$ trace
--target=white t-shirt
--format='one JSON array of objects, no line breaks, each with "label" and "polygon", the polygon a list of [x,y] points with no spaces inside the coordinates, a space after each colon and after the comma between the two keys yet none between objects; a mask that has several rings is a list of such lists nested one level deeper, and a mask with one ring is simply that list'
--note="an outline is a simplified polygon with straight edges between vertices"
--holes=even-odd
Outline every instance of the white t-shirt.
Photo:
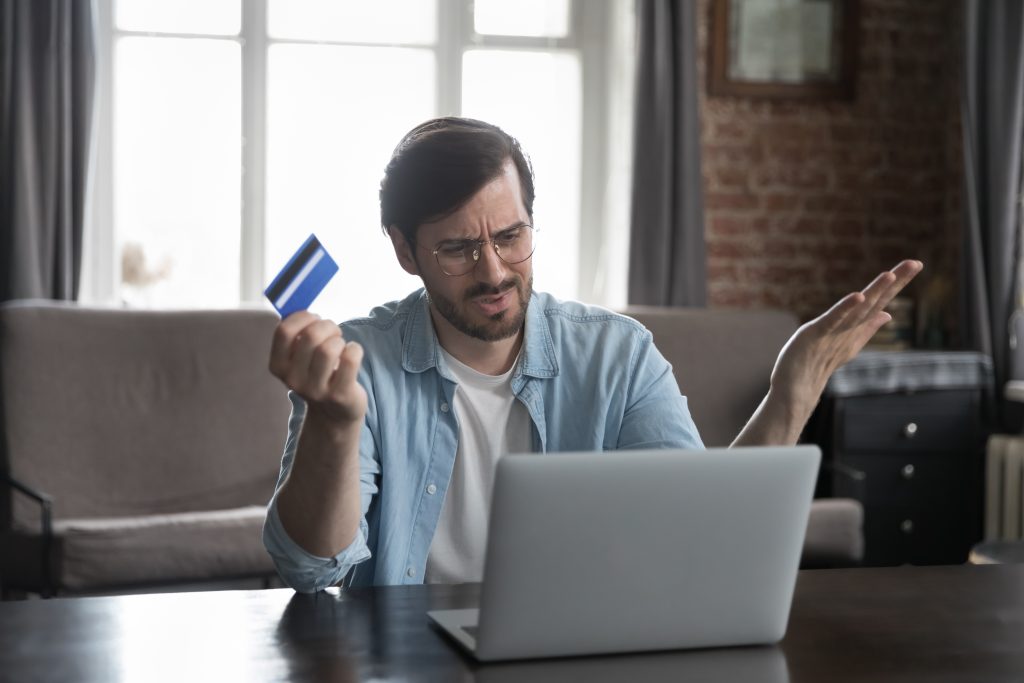
[{"label": "white t-shirt", "polygon": [[452,475],[437,527],[428,554],[425,575],[426,583],[448,583],[477,582],[482,580],[488,519],[496,463],[505,454],[530,451],[531,441],[531,422],[525,406],[515,398],[511,388],[511,378],[516,364],[506,373],[496,376],[482,374],[460,362],[442,349],[441,353],[458,384],[453,402],[459,425],[459,441]]}]

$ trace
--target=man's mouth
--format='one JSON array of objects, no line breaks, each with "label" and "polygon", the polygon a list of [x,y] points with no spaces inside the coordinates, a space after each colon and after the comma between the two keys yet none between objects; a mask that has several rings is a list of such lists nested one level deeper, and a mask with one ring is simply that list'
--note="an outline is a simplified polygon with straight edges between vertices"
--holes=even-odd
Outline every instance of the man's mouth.
[{"label": "man's mouth", "polygon": [[472,303],[480,312],[489,317],[496,315],[506,310],[509,306],[513,297],[515,290],[515,286],[510,286],[503,292],[499,294],[489,294],[475,297],[471,299]]}]

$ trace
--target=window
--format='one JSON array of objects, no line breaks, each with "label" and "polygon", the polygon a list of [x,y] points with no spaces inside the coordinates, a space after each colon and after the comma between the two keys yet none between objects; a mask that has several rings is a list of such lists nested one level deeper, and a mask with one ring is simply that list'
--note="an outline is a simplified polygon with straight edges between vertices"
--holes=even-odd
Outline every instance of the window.
[{"label": "window", "polygon": [[310,232],[315,232],[340,265],[340,272],[313,306],[318,312],[338,320],[366,313],[374,305],[407,295],[420,281],[401,270],[379,225],[378,185],[395,142],[412,126],[438,114],[458,114],[492,121],[519,138],[534,163],[537,179],[535,222],[544,233],[543,247],[535,258],[536,287],[557,295],[620,306],[624,299],[629,127],[627,107],[631,74],[631,2],[625,1],[377,0],[363,3],[321,0],[102,0],[99,4],[100,43],[97,148],[92,217],[88,230],[83,298],[146,307],[232,307],[244,302],[262,304],[262,289]]}]

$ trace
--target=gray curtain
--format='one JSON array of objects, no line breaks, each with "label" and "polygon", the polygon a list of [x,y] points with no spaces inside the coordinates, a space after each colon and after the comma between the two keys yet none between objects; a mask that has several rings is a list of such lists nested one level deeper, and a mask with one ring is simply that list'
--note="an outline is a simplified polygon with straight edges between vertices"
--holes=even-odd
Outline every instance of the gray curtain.
[{"label": "gray curtain", "polygon": [[690,0],[638,0],[637,9],[638,50],[628,299],[630,304],[693,306],[706,306],[707,294],[697,81],[697,2]]},{"label": "gray curtain", "polygon": [[95,46],[91,0],[0,0],[0,301],[21,298],[75,299],[78,291],[94,80]]},{"label": "gray curtain", "polygon": [[961,330],[967,345],[991,355],[994,363],[997,395],[1010,374],[1009,321],[1017,302],[1021,220],[1022,146],[1024,142],[1024,4],[1019,0],[965,0],[964,98],[962,104],[965,180],[966,235]]}]

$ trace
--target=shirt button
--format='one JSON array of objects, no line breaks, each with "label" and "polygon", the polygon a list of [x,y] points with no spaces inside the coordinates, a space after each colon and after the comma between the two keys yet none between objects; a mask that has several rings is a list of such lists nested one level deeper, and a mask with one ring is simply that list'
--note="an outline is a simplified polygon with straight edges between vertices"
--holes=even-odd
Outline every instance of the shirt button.
[{"label": "shirt button", "polygon": [[440,407],[441,411],[447,413],[449,410],[449,404],[445,402],[446,403],[442,403]]},{"label": "shirt button", "polygon": [[437,492],[437,488],[435,484],[431,484],[429,485],[428,485],[426,490],[429,495],[433,495]]},{"label": "shirt button", "polygon": [[411,567],[407,569],[406,573],[408,577],[414,577],[415,575],[415,569]]}]

